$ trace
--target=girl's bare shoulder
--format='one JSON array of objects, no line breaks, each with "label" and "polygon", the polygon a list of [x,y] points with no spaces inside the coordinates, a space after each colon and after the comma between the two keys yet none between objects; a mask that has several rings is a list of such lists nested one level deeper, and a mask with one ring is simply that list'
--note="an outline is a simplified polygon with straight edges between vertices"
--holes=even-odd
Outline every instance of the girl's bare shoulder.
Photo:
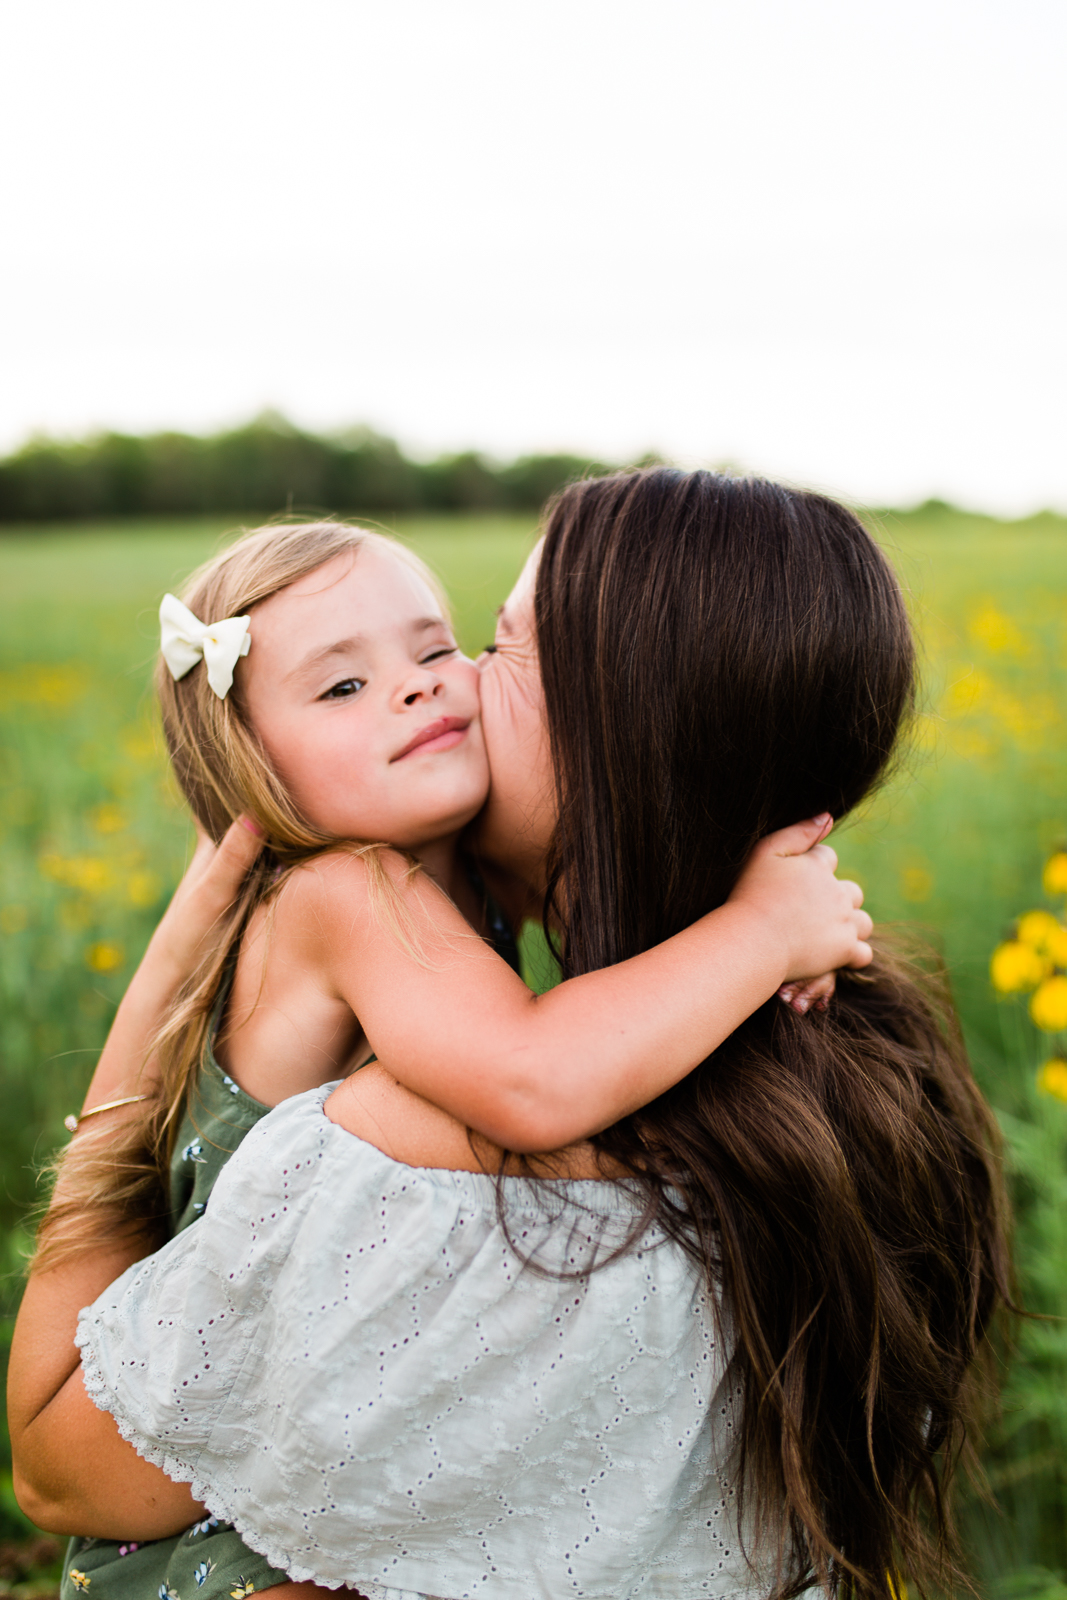
[{"label": "girl's bare shoulder", "polygon": [[343,919],[347,937],[358,932],[360,918],[379,916],[382,904],[411,895],[417,874],[400,852],[386,848],[369,851],[363,847],[336,847],[290,869],[282,878],[269,903],[279,921],[283,918],[294,934],[304,930],[313,938],[334,931],[338,918]]}]

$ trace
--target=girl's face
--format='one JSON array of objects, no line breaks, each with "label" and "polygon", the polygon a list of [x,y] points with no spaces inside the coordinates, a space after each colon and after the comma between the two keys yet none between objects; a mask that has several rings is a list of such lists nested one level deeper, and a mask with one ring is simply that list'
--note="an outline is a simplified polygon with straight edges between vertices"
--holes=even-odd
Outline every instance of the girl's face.
[{"label": "girl's face", "polygon": [[237,667],[251,722],[300,810],[314,826],[343,838],[382,840],[411,850],[459,831],[481,808],[488,788],[488,769],[479,714],[478,670],[460,653],[436,599],[420,577],[389,552],[366,544],[354,554],[346,552],[257,605],[252,612],[250,653]]},{"label": "girl's face", "polygon": [[490,795],[477,827],[478,849],[488,858],[538,891],[544,887],[544,861],[556,819],[556,800],[536,642],[534,594],[541,545],[536,547],[499,614],[494,649],[479,658],[483,728],[490,769]]}]

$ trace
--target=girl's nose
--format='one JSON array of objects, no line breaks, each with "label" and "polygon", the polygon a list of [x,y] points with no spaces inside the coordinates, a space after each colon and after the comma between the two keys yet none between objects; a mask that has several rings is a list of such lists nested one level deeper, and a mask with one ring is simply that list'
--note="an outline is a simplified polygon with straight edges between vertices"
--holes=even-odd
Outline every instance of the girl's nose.
[{"label": "girl's nose", "polygon": [[444,688],[440,678],[431,670],[419,667],[415,669],[406,679],[401,692],[402,701],[405,706],[412,706],[424,699],[428,700],[434,698]]}]

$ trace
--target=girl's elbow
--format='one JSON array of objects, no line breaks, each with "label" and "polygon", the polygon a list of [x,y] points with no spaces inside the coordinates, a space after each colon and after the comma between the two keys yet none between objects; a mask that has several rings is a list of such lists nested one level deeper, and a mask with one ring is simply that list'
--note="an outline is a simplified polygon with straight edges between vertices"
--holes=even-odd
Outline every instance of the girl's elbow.
[{"label": "girl's elbow", "polygon": [[590,1131],[588,1125],[579,1122],[575,1109],[558,1087],[559,1075],[537,1070],[527,1057],[510,1073],[498,1068],[489,1102],[484,1108],[486,1125],[479,1129],[497,1145],[518,1155],[533,1155],[555,1151],[583,1139]]}]

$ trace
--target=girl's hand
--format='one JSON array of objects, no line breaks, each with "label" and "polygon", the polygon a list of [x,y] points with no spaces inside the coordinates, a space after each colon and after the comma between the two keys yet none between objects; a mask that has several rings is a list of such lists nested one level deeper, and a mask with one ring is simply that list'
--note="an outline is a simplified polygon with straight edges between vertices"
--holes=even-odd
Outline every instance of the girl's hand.
[{"label": "girl's hand", "polygon": [[863,895],[858,884],[834,877],[838,863],[836,853],[822,842],[832,825],[832,819],[826,814],[768,836],[754,849],[730,898],[760,913],[784,932],[787,943],[789,977],[779,992],[783,1001],[802,1012],[816,1006],[823,1010],[834,987],[833,971],[840,967],[864,968],[874,957],[868,941],[874,924],[862,909]]}]

